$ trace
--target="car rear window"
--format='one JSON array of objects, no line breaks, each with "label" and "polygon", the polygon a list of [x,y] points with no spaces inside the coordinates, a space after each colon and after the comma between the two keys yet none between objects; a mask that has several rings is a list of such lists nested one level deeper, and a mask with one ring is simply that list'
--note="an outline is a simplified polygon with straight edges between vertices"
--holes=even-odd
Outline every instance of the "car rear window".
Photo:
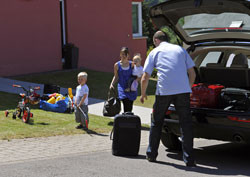
[{"label": "car rear window", "polygon": [[203,60],[200,66],[200,67],[204,66],[205,67],[207,63],[218,63],[220,58],[222,54],[222,52],[217,51],[213,51],[208,53],[207,54]]},{"label": "car rear window", "polygon": [[226,67],[230,67],[232,62],[235,55],[234,52],[232,55],[231,53],[227,61],[226,66]]},{"label": "car rear window", "polygon": [[[226,67],[230,67],[234,58],[235,54],[233,53],[231,54],[230,54],[226,64]],[[248,69],[250,66],[250,58],[249,57],[247,58],[248,62]]]}]

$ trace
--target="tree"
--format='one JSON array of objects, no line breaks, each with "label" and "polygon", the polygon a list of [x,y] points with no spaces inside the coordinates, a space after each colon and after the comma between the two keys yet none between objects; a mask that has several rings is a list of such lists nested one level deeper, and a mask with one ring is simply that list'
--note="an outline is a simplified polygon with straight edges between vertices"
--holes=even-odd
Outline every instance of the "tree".
[{"label": "tree", "polygon": [[151,5],[154,0],[147,0],[142,3],[142,15],[143,23],[142,21],[143,31],[143,35],[148,37],[147,40],[147,47],[150,48],[150,46],[153,46],[153,42],[152,40],[155,30],[149,15],[149,10],[151,6]]},{"label": "tree", "polygon": [[[153,49],[153,40],[152,42],[153,36],[156,30],[154,27],[149,15],[149,11],[153,4],[154,5],[158,3],[166,1],[164,0],[147,0],[142,3],[142,9],[143,27],[143,35],[148,37],[147,42],[147,46],[149,51],[148,52]],[[160,29],[161,30],[167,33],[170,39],[170,41],[168,42],[181,45],[182,43],[178,36],[176,36],[176,35],[172,29],[166,26],[165,26]],[[185,20],[181,19],[181,23],[184,23],[184,21]]]}]

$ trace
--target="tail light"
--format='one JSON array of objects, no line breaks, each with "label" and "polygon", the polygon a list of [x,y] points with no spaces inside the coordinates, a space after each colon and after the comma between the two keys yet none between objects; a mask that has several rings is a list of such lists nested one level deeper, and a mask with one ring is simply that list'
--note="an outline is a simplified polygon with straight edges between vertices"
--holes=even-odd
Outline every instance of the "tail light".
[{"label": "tail light", "polygon": [[249,118],[243,117],[229,116],[227,118],[232,121],[241,122],[246,122],[250,123],[250,118],[248,117]]}]

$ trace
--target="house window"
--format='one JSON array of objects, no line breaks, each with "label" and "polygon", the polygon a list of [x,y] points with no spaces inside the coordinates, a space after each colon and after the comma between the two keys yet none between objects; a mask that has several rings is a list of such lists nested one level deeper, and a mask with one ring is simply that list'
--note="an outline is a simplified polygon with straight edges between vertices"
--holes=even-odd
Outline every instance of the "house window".
[{"label": "house window", "polygon": [[132,15],[133,31],[133,36],[135,37],[142,36],[142,17],[141,2],[132,2]]}]

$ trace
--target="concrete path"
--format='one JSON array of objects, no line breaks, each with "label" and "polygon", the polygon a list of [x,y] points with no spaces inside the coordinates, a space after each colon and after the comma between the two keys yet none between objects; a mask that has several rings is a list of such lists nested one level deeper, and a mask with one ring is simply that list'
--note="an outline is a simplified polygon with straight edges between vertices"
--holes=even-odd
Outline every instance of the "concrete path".
[{"label": "concrete path", "polygon": [[[146,124],[150,124],[151,118],[151,113],[152,109],[147,108],[139,106],[133,106],[133,112],[134,114],[139,116],[141,119],[141,123]],[[89,113],[92,114],[100,116],[103,116],[102,112],[104,104],[104,103],[103,99],[102,101],[98,102],[99,103],[89,104]],[[123,110],[120,111],[123,112]]]},{"label": "concrete path", "polygon": [[[79,135],[63,136],[57,136],[42,138],[15,139],[10,141],[4,140],[0,140],[0,165],[19,162],[46,159],[55,158],[60,156],[69,155],[80,153],[91,153],[101,151],[108,151],[111,153],[112,142],[110,139],[109,134],[77,134]],[[148,137],[149,131],[141,131],[141,146],[146,146],[148,142]]]}]

